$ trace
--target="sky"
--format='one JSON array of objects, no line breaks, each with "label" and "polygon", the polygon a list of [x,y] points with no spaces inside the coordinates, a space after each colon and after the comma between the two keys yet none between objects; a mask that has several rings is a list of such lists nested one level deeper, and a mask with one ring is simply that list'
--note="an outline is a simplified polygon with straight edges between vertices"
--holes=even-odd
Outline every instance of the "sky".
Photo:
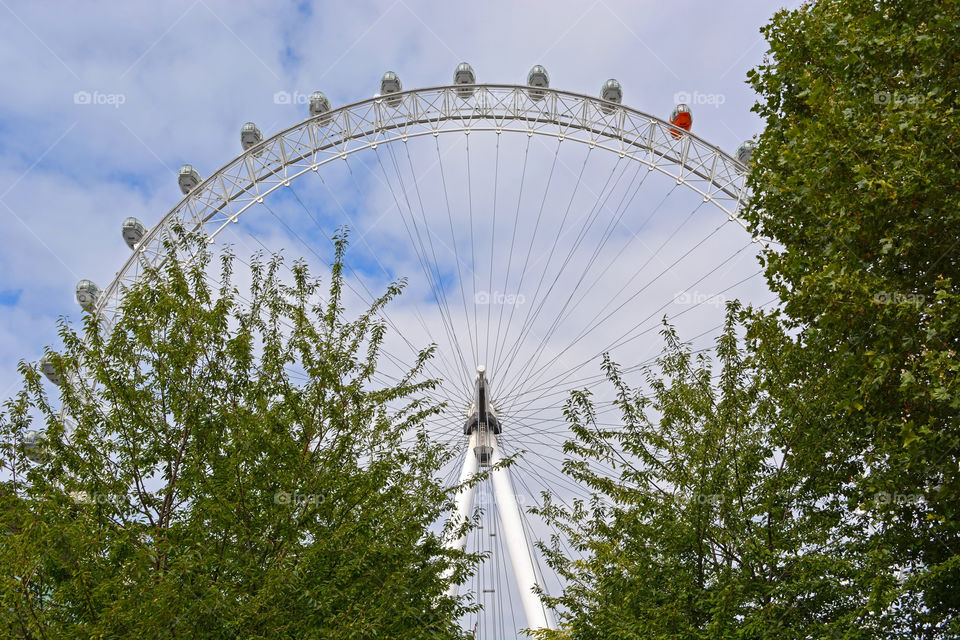
[{"label": "sky", "polygon": [[255,121],[267,136],[304,118],[304,104],[278,104],[273,96],[282,91],[296,98],[321,88],[336,106],[375,94],[382,72],[396,70],[407,88],[447,83],[457,62],[470,61],[482,82],[521,83],[531,64],[545,64],[555,87],[594,95],[607,77],[617,77],[624,86],[624,104],[666,117],[678,92],[694,96],[695,133],[730,152],[763,126],[750,109],[756,97],[745,83],[746,71],[760,62],[767,46],[758,30],[780,5],[768,2],[703,2],[484,3],[484,7],[411,1],[331,3],[232,3],[211,1],[150,3],[53,4],[3,1],[0,5],[0,56],[7,70],[0,80],[0,270],[0,395],[6,398],[17,383],[16,362],[36,358],[56,339],[56,318],[78,315],[72,288],[83,277],[105,285],[129,251],[118,234],[121,220],[131,214],[151,226],[180,199],[174,173],[182,163],[193,163],[205,176],[238,153],[238,130],[243,121]]},{"label": "sky", "polygon": [[[779,8],[799,3],[749,1],[439,2],[221,2],[213,1],[64,3],[0,2],[0,208],[0,399],[9,397],[19,385],[18,360],[37,361],[46,346],[57,346],[57,318],[79,319],[73,286],[86,277],[105,287],[131,254],[120,235],[121,220],[133,215],[151,227],[181,200],[175,171],[190,162],[205,178],[238,155],[240,126],[255,121],[266,138],[305,119],[309,93],[323,90],[335,107],[373,97],[384,70],[396,71],[406,89],[447,85],[458,62],[469,61],[481,82],[522,85],[532,64],[545,65],[554,88],[596,96],[607,77],[621,81],[624,105],[666,119],[678,100],[691,104],[695,134],[729,153],[763,129],[745,73],[762,62],[767,48],[760,29]],[[550,216],[566,211],[578,221],[606,194],[606,179],[622,169],[615,159],[538,139],[485,137],[473,140],[474,166],[464,174],[465,137],[423,141],[363,154],[275,197],[223,239],[242,251],[266,247],[319,264],[330,259],[329,233],[346,219],[355,230],[350,258],[358,305],[363,292],[405,275],[411,283],[392,316],[395,332],[416,345],[435,340],[451,346],[441,317],[421,315],[440,295],[464,302],[486,293],[493,319],[515,311],[532,322],[492,349],[439,363],[437,372],[469,383],[475,364],[504,364],[492,379],[518,389],[511,415],[517,423],[558,402],[535,403],[548,393],[551,367],[595,355],[609,337],[643,323],[654,327],[647,340],[613,354],[629,364],[655,355],[662,300],[670,304],[682,337],[692,338],[722,320],[722,301],[734,296],[761,305],[770,295],[759,276],[721,296],[718,292],[757,271],[756,248],[743,231],[729,224],[686,261],[673,263],[723,220],[659,176],[650,178],[602,254],[610,270],[588,280],[581,308],[566,325],[553,326],[556,298],[533,317],[520,300],[535,301],[534,281],[501,280],[510,215],[518,216],[521,241],[527,232],[542,283],[568,284],[559,256],[569,255],[574,269],[589,258],[598,236],[559,236],[557,262],[542,259],[553,240],[549,234],[534,242],[537,204]],[[408,224],[416,210],[431,229],[445,229],[451,193],[457,229],[437,239],[436,288],[426,277]],[[579,335],[605,301],[618,305],[618,288],[639,293],[648,272],[650,288],[592,335]],[[461,293],[463,256],[474,246],[490,247],[467,270],[490,275],[490,284]],[[515,451],[558,436],[530,421]],[[449,313],[457,341],[471,321],[454,307]],[[692,290],[686,287],[703,273],[730,258],[721,272]],[[395,334],[389,344],[402,364],[411,354]],[[448,397],[460,403],[470,392],[458,381]],[[647,213],[652,217],[641,235],[629,224]],[[629,191],[624,184],[610,189],[612,203]],[[299,231],[276,224],[278,215]],[[524,153],[529,157],[528,174],[522,174]],[[408,204],[415,190],[421,205]],[[541,344],[529,336],[551,335]],[[486,225],[495,209],[501,218]]]}]

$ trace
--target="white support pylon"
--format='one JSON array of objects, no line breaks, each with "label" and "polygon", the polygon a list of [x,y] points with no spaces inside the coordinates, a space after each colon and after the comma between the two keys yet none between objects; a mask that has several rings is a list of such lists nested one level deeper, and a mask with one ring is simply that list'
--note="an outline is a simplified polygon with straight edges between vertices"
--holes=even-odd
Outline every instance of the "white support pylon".
[{"label": "white support pylon", "polygon": [[[528,629],[556,629],[555,622],[551,611],[541,601],[534,588],[543,582],[534,561],[534,551],[522,523],[520,509],[508,470],[496,467],[502,460],[499,449],[496,429],[490,427],[490,421],[497,425],[495,412],[490,402],[486,385],[485,370],[481,365],[477,371],[475,402],[469,411],[468,423],[475,416],[484,416],[469,433],[468,447],[460,477],[460,485],[464,485],[476,474],[480,466],[494,466],[491,476],[495,497],[495,507],[502,523],[513,573],[519,591]],[[477,485],[461,488],[455,497],[457,522],[462,524],[470,517]],[[448,541],[448,548],[461,550],[465,548],[466,535]],[[458,591],[458,585],[451,585],[449,594],[455,597]]]},{"label": "white support pylon", "polygon": [[[492,479],[498,513],[502,524],[515,580],[518,587],[528,627],[532,629],[555,629],[555,624],[551,611],[543,604],[534,590],[537,584],[543,584],[537,573],[533,556],[534,550],[522,525],[519,509],[508,468],[500,467],[493,470]],[[496,435],[490,434],[494,450],[491,462],[494,466],[501,462],[501,458]]]},{"label": "white support pylon", "polygon": [[[464,462],[459,479],[459,484],[461,488],[458,492],[455,499],[456,508],[455,515],[457,526],[459,526],[468,520],[471,516],[475,487],[463,487],[465,483],[472,479],[478,469],[478,459],[474,452],[477,441],[476,431],[469,436],[469,447],[466,452]],[[455,550],[464,550],[466,543],[466,533],[447,542],[448,548]],[[450,597],[456,597],[459,585],[451,584],[448,591]]]}]

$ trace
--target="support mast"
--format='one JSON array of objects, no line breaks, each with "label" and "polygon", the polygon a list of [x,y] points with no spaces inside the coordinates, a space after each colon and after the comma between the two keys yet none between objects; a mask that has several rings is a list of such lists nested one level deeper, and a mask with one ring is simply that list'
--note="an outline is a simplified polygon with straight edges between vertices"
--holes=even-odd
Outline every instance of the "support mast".
[{"label": "support mast", "polygon": [[[495,468],[491,474],[497,511],[501,521],[515,581],[518,587],[527,625],[531,629],[555,629],[555,624],[552,613],[540,600],[535,591],[535,586],[542,583],[534,561],[534,551],[522,523],[520,510],[508,468]],[[460,475],[460,484],[464,483],[474,476],[481,467],[494,467],[502,461],[497,438],[502,429],[489,395],[489,386],[483,366],[478,366],[475,381],[474,404],[470,407],[464,430],[469,446]],[[461,524],[471,516],[475,487],[462,489],[456,496],[456,516]],[[450,548],[465,549],[466,537],[449,541]],[[451,590],[451,595],[457,594],[455,585]]]}]

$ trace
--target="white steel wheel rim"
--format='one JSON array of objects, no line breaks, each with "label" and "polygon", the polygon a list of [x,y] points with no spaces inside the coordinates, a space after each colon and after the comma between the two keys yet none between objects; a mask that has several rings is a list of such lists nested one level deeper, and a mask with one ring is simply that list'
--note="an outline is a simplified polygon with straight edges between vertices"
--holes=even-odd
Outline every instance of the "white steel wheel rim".
[{"label": "white steel wheel rim", "polygon": [[[620,154],[674,178],[695,191],[746,229],[738,213],[747,193],[743,165],[718,148],[687,132],[675,138],[676,127],[654,116],[618,104],[609,115],[610,103],[581,94],[547,89],[545,98],[534,100],[527,97],[528,88],[514,85],[476,85],[476,92],[466,100],[457,95],[463,84],[414,90],[396,94],[403,100],[396,108],[387,106],[380,97],[363,100],[306,120],[279,133],[234,158],[191,191],[142,238],[133,253],[97,301],[96,312],[110,322],[116,311],[122,287],[138,279],[145,259],[149,265],[163,259],[163,244],[176,224],[189,232],[203,231],[211,240],[258,201],[295,179],[327,163],[382,144],[419,136],[472,131],[516,132],[552,136],[599,147]],[[503,122],[527,122],[530,126],[524,128],[497,126],[498,117]],[[601,138],[619,141],[618,148],[600,142]],[[488,127],[475,127],[473,122],[490,120]],[[354,123],[371,124],[368,129],[357,129]],[[385,131],[395,131],[393,137],[380,137]]]}]

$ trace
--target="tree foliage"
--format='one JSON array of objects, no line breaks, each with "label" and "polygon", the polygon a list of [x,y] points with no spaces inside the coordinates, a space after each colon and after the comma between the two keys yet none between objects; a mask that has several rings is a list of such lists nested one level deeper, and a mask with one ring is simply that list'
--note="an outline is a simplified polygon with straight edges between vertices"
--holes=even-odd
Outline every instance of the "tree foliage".
[{"label": "tree foliage", "polygon": [[[753,194],[744,213],[754,232],[773,241],[773,249],[763,255],[768,282],[783,304],[773,314],[735,311],[718,345],[719,382],[711,382],[710,363],[693,360],[671,332],[658,369],[648,373],[649,394],[629,389],[611,362],[605,370],[618,393],[623,429],[601,429],[594,421],[591,397],[574,393],[567,415],[578,439],[569,445],[567,471],[594,487],[596,501],[568,512],[550,504],[545,515],[569,530],[588,559],[574,562],[555,552],[550,560],[569,577],[571,586],[556,603],[569,609],[560,638],[960,637],[960,320],[960,116],[960,5],[956,2],[817,0],[794,10],[778,12],[763,30],[770,44],[768,58],[748,76],[760,99],[755,109],[765,120],[748,181]],[[619,474],[608,480],[596,465],[615,462],[617,449],[630,454]],[[745,343],[735,347],[734,326],[740,323]]]},{"label": "tree foliage", "polygon": [[850,480],[849,501],[867,512],[865,531],[869,546],[907,576],[916,634],[932,633],[960,612],[960,414],[960,163],[956,150],[960,139],[960,5],[956,2],[828,0],[778,15],[766,29],[771,59],[749,77],[762,99],[756,109],[766,121],[750,182],[754,195],[745,213],[757,231],[781,244],[783,249],[768,256],[766,276],[783,301],[787,325],[796,332],[797,367],[789,372],[772,368],[766,375],[772,382],[800,385],[800,410],[794,411],[811,476],[829,474],[833,487]]},{"label": "tree foliage", "polygon": [[596,496],[591,504],[576,503],[570,511],[550,503],[542,511],[552,525],[564,529],[584,560],[572,561],[560,546],[546,549],[549,561],[569,582],[566,592],[550,603],[565,612],[563,631],[544,636],[590,639],[613,638],[866,638],[883,623],[883,606],[865,585],[876,577],[877,564],[851,544],[860,524],[846,512],[842,494],[827,495],[819,485],[811,486],[790,425],[760,374],[786,338],[776,326],[755,325],[742,345],[737,337],[739,310],[733,307],[717,344],[718,368],[702,353],[694,355],[669,326],[663,332],[667,346],[654,365],[645,368],[647,394],[626,385],[619,366],[607,358],[604,369],[614,390],[621,424],[612,428],[597,421],[595,404],[587,391],[574,392],[565,411],[577,440],[567,443],[565,472],[592,488]]},{"label": "tree foliage", "polygon": [[[423,421],[441,408],[423,399],[436,383],[421,374],[430,351],[425,349],[403,378],[390,385],[375,376],[386,329],[377,314],[402,288],[394,284],[359,318],[347,320],[342,302],[344,234],[339,236],[327,296],[302,262],[286,272],[280,257],[252,262],[249,302],[232,285],[234,258],[223,256],[217,282],[210,279],[212,258],[198,239],[188,239],[194,258],[185,264],[171,243],[164,266],[152,270],[126,293],[118,319],[108,332],[91,317],[79,332],[61,323],[62,353],[52,355],[61,381],[59,403],[49,397],[36,367],[22,363],[25,385],[0,417],[3,446],[0,460],[8,474],[0,499],[0,563],[4,568],[0,599],[0,636],[24,638],[220,637],[461,638],[455,621],[468,605],[445,596],[450,570],[458,580],[471,568],[470,557],[445,550],[432,524],[445,517],[450,505],[449,489],[440,485],[435,474],[451,453],[428,439]],[[38,465],[24,458],[23,432],[40,424],[45,429]]]}]

